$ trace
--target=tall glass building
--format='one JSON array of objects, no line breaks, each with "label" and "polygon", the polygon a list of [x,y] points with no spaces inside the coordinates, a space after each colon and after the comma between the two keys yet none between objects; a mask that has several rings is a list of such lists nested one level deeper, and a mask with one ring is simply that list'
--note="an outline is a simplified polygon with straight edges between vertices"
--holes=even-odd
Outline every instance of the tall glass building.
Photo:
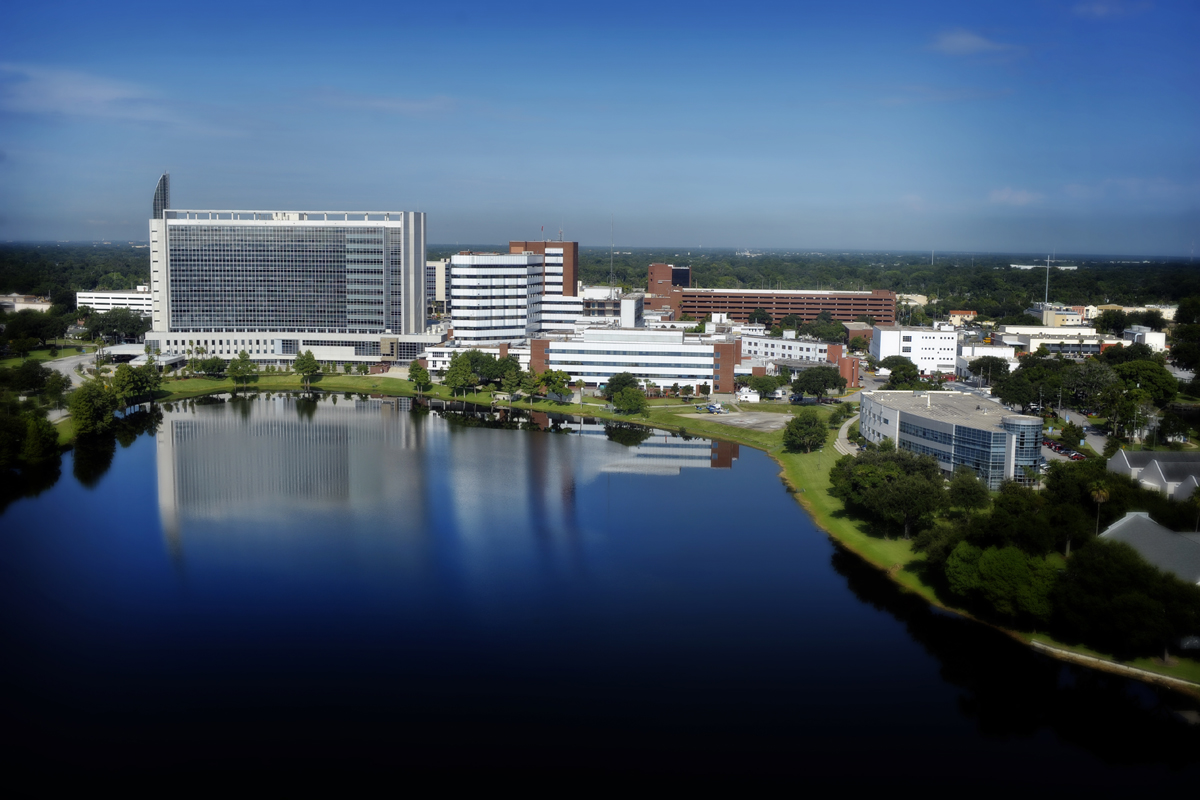
[{"label": "tall glass building", "polygon": [[283,363],[308,349],[321,361],[350,362],[409,361],[429,344],[441,342],[442,336],[426,334],[425,271],[425,214],[417,212],[190,210],[169,209],[169,177],[163,174],[155,192],[150,234],[153,328],[146,340],[165,353],[190,355],[201,348],[207,354],[231,358],[245,349],[256,362]]},{"label": "tall glass building", "polygon": [[874,391],[862,393],[859,424],[860,431],[867,440],[877,444],[885,438],[891,438],[898,448],[936,457],[943,472],[951,473],[959,465],[969,466],[991,490],[998,489],[1004,480],[1028,481],[1024,467],[1037,468],[1041,457],[1042,422],[1040,418],[1018,414],[983,398],[959,392]]}]

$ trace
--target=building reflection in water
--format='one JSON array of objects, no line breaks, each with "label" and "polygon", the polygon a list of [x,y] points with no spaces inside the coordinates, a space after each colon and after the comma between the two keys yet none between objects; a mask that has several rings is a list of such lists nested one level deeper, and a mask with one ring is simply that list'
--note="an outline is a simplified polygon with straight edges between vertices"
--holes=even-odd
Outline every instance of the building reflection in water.
[{"label": "building reflection in water", "polygon": [[[582,518],[578,490],[606,475],[674,476],[684,469],[731,468],[738,456],[738,445],[635,428],[634,438],[613,441],[613,426],[590,420],[568,420],[569,434],[464,427],[434,414],[414,413],[410,398],[356,399],[326,395],[320,400],[285,395],[169,409],[157,434],[158,495],[166,546],[178,563],[200,551],[222,560],[236,553],[240,560],[328,558],[338,544],[301,545],[307,538],[344,539],[341,549],[365,546],[384,560],[446,558],[445,544],[457,545],[451,557],[477,573],[539,537],[573,542],[583,529],[607,526],[608,521]],[[430,536],[441,541],[440,553],[416,553],[413,542],[429,542]],[[532,420],[548,430],[549,418]]]}]

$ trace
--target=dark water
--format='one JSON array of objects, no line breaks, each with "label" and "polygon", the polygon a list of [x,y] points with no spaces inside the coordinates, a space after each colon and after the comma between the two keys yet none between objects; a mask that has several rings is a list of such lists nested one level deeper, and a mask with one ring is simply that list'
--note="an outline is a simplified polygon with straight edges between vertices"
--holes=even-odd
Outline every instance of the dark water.
[{"label": "dark water", "polygon": [[476,770],[484,774],[654,772],[790,776],[801,785],[1096,787],[1111,791],[1194,784],[1200,777],[1200,730],[1177,713],[1197,707],[1184,697],[1044,659],[983,627],[931,610],[831,544],[783,489],[775,464],[757,450],[657,434],[630,448],[628,433],[567,421],[572,434],[489,429],[472,420],[411,413],[407,401],[261,399],[167,411],[157,431],[117,444],[107,471],[90,466],[81,484],[68,457],[53,489],[11,505],[0,519],[0,620],[3,636],[3,747],[12,764],[35,769],[222,774],[247,768]]}]

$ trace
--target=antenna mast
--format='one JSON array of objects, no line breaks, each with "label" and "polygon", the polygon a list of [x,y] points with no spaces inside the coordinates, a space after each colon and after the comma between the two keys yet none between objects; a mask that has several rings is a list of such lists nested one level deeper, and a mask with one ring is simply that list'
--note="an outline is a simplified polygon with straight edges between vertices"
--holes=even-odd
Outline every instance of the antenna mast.
[{"label": "antenna mast", "polygon": [[613,257],[613,252],[615,239],[614,234],[614,226],[613,215],[610,214],[610,301],[615,297]]},{"label": "antenna mast", "polygon": [[1050,271],[1050,257],[1047,257],[1046,280],[1045,296],[1044,301],[1044,305],[1048,305],[1048,291]]}]

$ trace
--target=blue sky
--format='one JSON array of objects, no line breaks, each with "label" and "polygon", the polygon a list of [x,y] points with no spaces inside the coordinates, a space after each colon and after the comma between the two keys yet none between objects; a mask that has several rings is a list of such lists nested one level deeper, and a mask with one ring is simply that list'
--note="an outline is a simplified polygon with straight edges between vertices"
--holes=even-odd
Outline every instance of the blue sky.
[{"label": "blue sky", "polygon": [[431,243],[484,243],[558,233],[592,246],[608,243],[611,214],[619,245],[652,246],[1189,254],[1200,230],[1200,3],[1027,0],[965,3],[607,3],[579,9],[565,3],[115,3],[9,3],[0,14],[0,239],[145,239],[153,185],[162,169],[170,170],[176,208],[426,210]]}]

